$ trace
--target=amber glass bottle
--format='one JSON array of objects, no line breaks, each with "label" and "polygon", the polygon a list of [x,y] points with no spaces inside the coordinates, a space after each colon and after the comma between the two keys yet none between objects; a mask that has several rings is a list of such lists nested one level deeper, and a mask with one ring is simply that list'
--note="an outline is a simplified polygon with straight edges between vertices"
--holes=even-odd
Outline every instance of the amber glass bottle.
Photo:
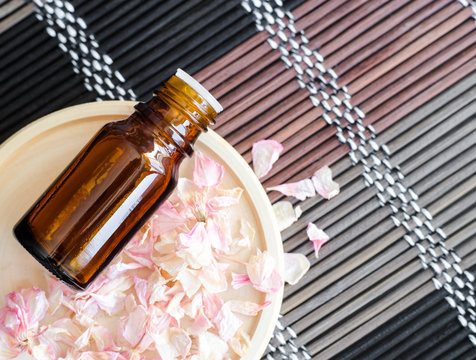
[{"label": "amber glass bottle", "polygon": [[158,206],[166,199],[176,185],[179,166],[185,156],[193,154],[192,146],[201,132],[205,131],[221,108],[220,104],[197,82],[187,74],[179,69],[149,101],[135,105],[136,111],[126,120],[108,123],[93,137],[72,162],[14,228],[15,235],[19,241],[36,259],[61,280],[78,289],[85,289],[124,246]]}]

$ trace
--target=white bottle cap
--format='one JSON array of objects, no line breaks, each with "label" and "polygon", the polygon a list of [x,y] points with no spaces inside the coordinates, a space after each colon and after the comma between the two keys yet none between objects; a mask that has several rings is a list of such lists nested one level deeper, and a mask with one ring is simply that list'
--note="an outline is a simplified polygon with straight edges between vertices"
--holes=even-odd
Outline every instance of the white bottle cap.
[{"label": "white bottle cap", "polygon": [[175,75],[189,85],[194,90],[200,95],[210,104],[217,114],[221,112],[223,108],[219,102],[213,97],[208,90],[203,87],[200,83],[191,76],[184,71],[182,69],[178,68]]}]

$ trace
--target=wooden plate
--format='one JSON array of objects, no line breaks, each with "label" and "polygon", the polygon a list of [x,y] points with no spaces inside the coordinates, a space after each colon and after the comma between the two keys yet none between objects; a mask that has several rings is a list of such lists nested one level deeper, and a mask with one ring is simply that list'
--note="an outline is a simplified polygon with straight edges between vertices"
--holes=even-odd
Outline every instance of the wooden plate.
[{"label": "wooden plate", "polygon": [[[0,146],[0,239],[0,272],[2,280],[0,286],[0,306],[4,306],[4,296],[11,291],[34,285],[45,289],[44,270],[17,242],[12,233],[13,226],[18,220],[58,175],[101,126],[108,122],[123,119],[133,112],[134,102],[110,101],[79,105],[58,111],[41,118],[16,133]],[[267,250],[276,260],[280,271],[283,267],[283,251],[281,239],[269,200],[260,183],[244,159],[223,139],[211,130],[199,137],[195,149],[202,152],[225,166],[226,171],[223,184],[224,188],[240,187],[245,190],[239,207],[234,210],[237,217],[243,217],[255,226],[256,232],[255,240],[250,251],[255,253],[257,247]],[[259,359],[269,341],[276,323],[282,300],[282,291],[266,296],[247,286],[238,290],[229,290],[224,296],[259,302],[270,300],[273,304],[262,312],[260,316],[247,320],[244,325],[252,337],[252,343],[246,359]],[[187,159],[180,168],[180,176],[190,177],[193,169],[193,160]],[[249,254],[242,254],[243,259],[247,259]],[[29,355],[20,358],[28,359]]]}]

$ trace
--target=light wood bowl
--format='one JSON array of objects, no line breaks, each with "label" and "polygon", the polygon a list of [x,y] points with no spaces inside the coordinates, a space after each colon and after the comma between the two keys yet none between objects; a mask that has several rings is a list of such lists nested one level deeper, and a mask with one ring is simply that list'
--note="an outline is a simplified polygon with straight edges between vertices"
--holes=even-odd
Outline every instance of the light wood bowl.
[{"label": "light wood bowl", "polygon": [[[45,290],[44,269],[17,242],[12,233],[13,226],[96,132],[107,122],[124,119],[134,111],[135,102],[115,101],[107,101],[80,105],[67,108],[45,116],[27,126],[12,136],[0,146],[0,240],[0,306],[4,306],[4,296],[11,291],[35,285]],[[244,218],[254,225],[256,232],[255,240],[250,252],[255,253],[257,247],[268,251],[275,259],[282,274],[283,267],[283,249],[280,235],[269,199],[259,181],[247,163],[235,149],[213,131],[209,131],[199,137],[195,149],[203,152],[226,167],[223,185],[226,189],[238,186],[244,189],[242,200],[235,214]],[[247,286],[238,290],[231,289],[224,294],[224,298],[236,298],[259,302],[269,300],[273,303],[258,316],[247,320],[244,325],[252,336],[251,347],[245,359],[259,359],[268,343],[275,327],[282,301],[282,290],[272,295],[260,293]],[[190,177],[193,169],[193,160],[187,159],[180,168],[180,176]],[[21,359],[30,359],[28,355],[21,354]],[[250,254],[242,254],[244,260]]]}]

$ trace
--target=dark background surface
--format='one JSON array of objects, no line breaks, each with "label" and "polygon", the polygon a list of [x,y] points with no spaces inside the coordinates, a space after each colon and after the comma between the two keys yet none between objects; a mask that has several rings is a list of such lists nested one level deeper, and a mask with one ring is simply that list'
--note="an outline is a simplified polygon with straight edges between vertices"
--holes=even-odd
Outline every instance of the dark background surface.
[{"label": "dark background surface", "polygon": [[[127,80],[126,85],[134,89],[139,99],[145,99],[179,66],[193,75],[257,33],[252,17],[243,10],[239,1],[202,1],[198,0],[160,1],[126,0],[100,1],[72,0],[77,15],[84,18],[91,32],[95,34],[103,50],[114,59],[114,67],[120,70]],[[33,4],[26,2],[0,2],[0,63],[0,142],[35,119],[51,112],[71,105],[94,101],[96,96],[84,88],[82,77],[73,72],[69,58],[57,47],[57,40],[46,35],[44,22],[39,22],[31,11]],[[396,313],[393,318],[355,343],[343,348],[337,359],[476,359],[476,352],[467,339],[467,333],[458,323],[455,312],[445,301],[443,292],[434,291],[417,303]],[[287,1],[284,6],[292,10],[304,1]],[[474,184],[468,193],[474,200]],[[5,8],[14,3],[18,3],[10,11]],[[336,322],[335,327],[343,325]]]}]

